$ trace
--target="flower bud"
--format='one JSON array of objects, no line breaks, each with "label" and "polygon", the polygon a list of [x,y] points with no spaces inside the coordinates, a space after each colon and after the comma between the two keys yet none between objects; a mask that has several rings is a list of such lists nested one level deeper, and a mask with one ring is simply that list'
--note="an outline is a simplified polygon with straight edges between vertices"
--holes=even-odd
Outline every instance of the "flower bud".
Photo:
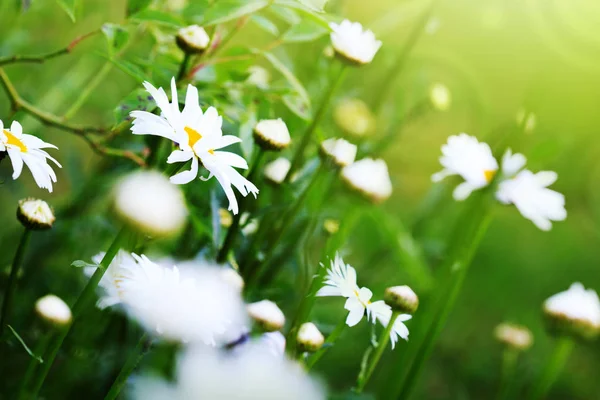
[{"label": "flower bud", "polygon": [[59,327],[66,326],[71,323],[72,315],[70,308],[63,300],[56,296],[49,294],[37,300],[35,304],[35,310],[38,316],[44,321],[50,324],[50,325]]},{"label": "flower bud", "polygon": [[345,99],[336,105],[333,115],[335,123],[344,131],[350,135],[357,138],[364,137],[373,132],[375,124],[375,118],[366,103],[359,99]]},{"label": "flower bud", "polygon": [[179,29],[176,38],[176,42],[180,49],[189,54],[198,54],[204,52],[210,43],[210,38],[204,29],[196,24]]},{"label": "flower bud", "polygon": [[281,184],[284,180],[291,167],[291,162],[287,159],[283,157],[280,157],[269,163],[265,166],[264,171],[265,178],[270,182],[277,185]]},{"label": "flower bud", "polygon": [[269,71],[262,67],[254,65],[248,69],[249,75],[246,81],[249,84],[257,87],[263,90],[269,87],[270,76]]},{"label": "flower bud", "polygon": [[288,147],[291,142],[291,138],[287,127],[284,121],[280,117],[279,119],[263,120],[258,122],[254,129],[254,138],[257,144],[263,149],[269,151],[279,151]]},{"label": "flower bud", "polygon": [[308,322],[301,325],[298,331],[297,338],[297,344],[301,352],[315,352],[321,348],[324,342],[324,337],[322,334],[314,324],[310,322]]},{"label": "flower bud", "polygon": [[412,314],[417,310],[419,303],[418,297],[409,286],[404,285],[385,288],[384,300],[393,310],[401,313]]},{"label": "flower bud", "polygon": [[245,284],[243,279],[237,271],[232,268],[226,267],[222,269],[221,275],[224,281],[239,292],[242,292],[243,288],[244,288]]},{"label": "flower bud", "polygon": [[451,104],[451,93],[448,88],[444,85],[440,83],[435,83],[430,89],[429,95],[431,103],[436,110],[442,111],[446,111],[450,108]]},{"label": "flower bud", "polygon": [[276,331],[282,329],[285,323],[285,316],[278,306],[274,302],[267,300],[263,300],[258,302],[252,303],[247,305],[247,311],[251,318],[260,326],[262,330],[269,332]]},{"label": "flower bud", "polygon": [[326,161],[331,161],[336,166],[342,168],[353,163],[357,152],[357,146],[343,139],[338,139],[330,138],[322,142],[320,148],[320,156]]},{"label": "flower bud", "polygon": [[324,230],[330,235],[333,235],[339,231],[340,223],[339,221],[334,219],[329,218],[324,220],[323,225]]},{"label": "flower bud", "polygon": [[367,199],[374,203],[378,203],[382,202],[391,196],[392,192],[392,186],[386,163],[382,159],[374,160],[370,158],[365,158],[343,168],[342,173],[342,180],[352,189],[356,191]]},{"label": "flower bud", "polygon": [[567,291],[561,292],[552,296],[545,301],[543,307],[544,314],[550,331],[555,334],[573,336],[577,338],[590,339],[596,338],[600,332],[600,301],[596,292],[591,289],[586,290],[581,283],[573,283]]},{"label": "flower bud", "polygon": [[219,210],[220,225],[223,227],[228,228],[232,225],[233,219],[232,215],[227,209],[221,208]]},{"label": "flower bud", "polygon": [[179,187],[171,183],[168,178],[158,172],[150,171],[138,171],[127,176],[118,183],[114,192],[113,208],[117,216],[132,228],[152,236],[169,236],[174,235],[180,231],[186,221],[187,211],[184,197]]},{"label": "flower bud", "polygon": [[27,198],[19,201],[17,211],[17,218],[27,229],[36,230],[43,230],[50,229],[55,221],[55,217],[51,208],[45,201],[31,198]]},{"label": "flower bud", "polygon": [[520,351],[527,350],[533,344],[533,337],[531,331],[527,328],[523,326],[507,323],[501,323],[495,328],[494,333],[495,338],[501,343],[510,348]]}]

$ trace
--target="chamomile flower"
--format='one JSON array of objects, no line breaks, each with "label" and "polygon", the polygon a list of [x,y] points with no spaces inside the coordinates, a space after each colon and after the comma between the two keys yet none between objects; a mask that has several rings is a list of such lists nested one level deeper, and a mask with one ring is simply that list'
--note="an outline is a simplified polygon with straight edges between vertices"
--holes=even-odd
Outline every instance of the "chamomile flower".
[{"label": "chamomile flower", "polygon": [[346,19],[340,24],[330,23],[330,28],[332,29],[331,38],[332,45],[336,53],[347,60],[358,65],[362,65],[370,63],[382,45],[381,41],[377,40],[373,32],[369,30],[364,30],[361,24],[357,22],[352,22]]},{"label": "chamomile flower", "polygon": [[561,292],[552,296],[545,301],[543,307],[545,315],[551,324],[553,329],[565,333],[572,334],[586,338],[595,338],[600,332],[600,301],[596,292],[592,289],[585,289],[581,283],[577,282],[571,285],[567,291]]},{"label": "chamomile flower", "polygon": [[504,180],[500,183],[495,197],[501,202],[505,204],[514,204],[522,215],[533,222],[540,229],[546,231],[550,230],[552,226],[551,221],[561,221],[566,219],[567,213],[565,207],[565,200],[564,195],[548,188],[548,186],[554,183],[557,178],[557,174],[552,171],[542,171],[535,174],[528,170],[523,170],[517,174],[514,178]]},{"label": "chamomile flower", "polygon": [[334,260],[332,260],[325,279],[323,287],[317,292],[317,296],[333,296],[350,297],[355,295],[358,290],[356,270],[349,264],[345,263],[339,253],[336,253]]},{"label": "chamomile flower", "polygon": [[191,54],[198,54],[204,52],[207,48],[210,42],[210,38],[204,29],[197,25],[192,25],[179,29],[179,30],[176,36],[176,44],[185,52]]},{"label": "chamomile flower", "polygon": [[370,158],[365,158],[348,165],[342,169],[342,181],[365,198],[374,203],[379,203],[384,201],[390,197],[392,193],[392,185],[387,166],[384,160],[380,159],[374,160]]},{"label": "chamomile flower", "polygon": [[322,141],[319,151],[321,156],[324,160],[331,162],[336,167],[342,168],[353,163],[357,153],[357,146],[341,138],[332,138]]},{"label": "chamomile flower", "polygon": [[226,282],[221,273],[221,269],[208,267],[188,268],[167,267],[156,264],[143,255],[131,254],[131,258],[121,254],[120,263],[112,263],[99,285],[106,291],[106,298],[98,304],[106,306],[120,303],[131,317],[137,320],[148,330],[167,340],[192,343],[201,342],[208,345],[215,345],[229,342],[233,338],[238,337],[244,331],[247,324],[245,312],[239,291]]},{"label": "chamomile flower", "polygon": [[474,191],[482,188],[490,184],[494,177],[498,169],[498,164],[492,153],[491,149],[488,144],[479,141],[474,137],[461,132],[461,134],[449,137],[447,144],[442,146],[442,156],[439,161],[445,169],[432,175],[432,181],[438,182],[449,176],[458,175],[464,179],[464,182],[458,185],[453,192],[453,197],[457,200],[464,200]]},{"label": "chamomile flower", "polygon": [[251,192],[256,198],[259,189],[233,168],[247,169],[248,165],[245,159],[234,153],[217,150],[241,141],[239,137],[222,134],[222,118],[214,107],[209,107],[204,113],[200,107],[197,88],[192,85],[188,85],[183,111],[179,110],[178,96],[174,77],[171,82],[172,99],[170,103],[163,88],[157,89],[149,83],[145,81],[144,86],[151,95],[162,112],[161,117],[144,111],[134,111],[130,114],[134,119],[132,130],[133,134],[146,135],[157,135],[168,139],[178,144],[179,149],[172,152],[167,160],[168,164],[191,161],[191,169],[177,174],[171,177],[171,182],[177,184],[185,184],[190,182],[198,176],[200,163],[210,172],[208,178],[200,178],[205,181],[214,176],[222,187],[229,201],[229,209],[236,215],[239,209],[232,185],[245,197]]},{"label": "chamomile flower", "polygon": [[35,136],[23,133],[21,124],[14,120],[9,128],[5,128],[3,123],[0,119],[0,153],[6,152],[10,159],[13,170],[12,178],[15,180],[20,176],[23,168],[23,164],[27,165],[37,185],[41,188],[52,192],[54,184],[57,180],[56,174],[46,160],[51,161],[61,169],[61,165],[43,149],[48,148],[52,148],[57,149],[57,147],[49,143],[43,141]]}]

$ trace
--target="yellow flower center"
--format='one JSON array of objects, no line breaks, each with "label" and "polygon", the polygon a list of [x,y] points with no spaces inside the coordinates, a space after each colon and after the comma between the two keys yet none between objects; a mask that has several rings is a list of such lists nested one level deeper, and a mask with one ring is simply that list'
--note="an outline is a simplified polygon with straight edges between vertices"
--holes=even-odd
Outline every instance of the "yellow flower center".
[{"label": "yellow flower center", "polygon": [[3,132],[6,136],[7,137],[7,141],[6,145],[12,145],[18,147],[21,152],[26,152],[27,148],[22,141],[5,129]]},{"label": "yellow flower center", "polygon": [[493,179],[496,173],[496,170],[484,170],[484,176],[487,182],[490,183]]},{"label": "yellow flower center", "polygon": [[188,144],[192,149],[196,143],[202,138],[202,135],[197,131],[187,126],[184,129],[188,136]]}]

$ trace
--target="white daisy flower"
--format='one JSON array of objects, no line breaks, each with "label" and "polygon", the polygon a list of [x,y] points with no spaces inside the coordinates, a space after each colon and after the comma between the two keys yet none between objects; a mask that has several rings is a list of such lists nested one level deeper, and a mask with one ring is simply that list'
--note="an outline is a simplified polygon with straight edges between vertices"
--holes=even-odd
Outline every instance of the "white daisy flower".
[{"label": "white daisy flower", "polygon": [[373,32],[369,30],[365,31],[360,23],[356,22],[352,22],[346,19],[340,24],[330,23],[330,28],[332,29],[331,38],[332,45],[337,54],[354,63],[361,65],[370,63],[381,46],[381,41],[377,40]]},{"label": "white daisy flower", "polygon": [[[385,329],[388,325],[392,315],[392,308],[383,301],[377,301],[370,304],[367,310],[370,320],[374,323],[378,320]],[[392,349],[394,349],[399,337],[405,340],[408,340],[409,331],[404,322],[409,320],[413,317],[409,314],[399,314],[395,321],[391,331],[390,332],[390,338]]]},{"label": "white daisy flower", "polygon": [[60,298],[51,294],[49,294],[37,300],[35,304],[35,310],[38,316],[43,320],[55,326],[65,326],[71,323],[72,319],[72,312],[68,305]]},{"label": "white daisy flower", "polygon": [[347,297],[355,296],[359,289],[357,282],[356,270],[349,264],[345,264],[339,253],[336,253],[334,260],[331,260],[330,267],[327,272],[323,287],[317,292],[317,296],[336,296]]},{"label": "white daisy flower", "polygon": [[178,30],[176,37],[176,42],[183,51],[192,54],[196,54],[201,53],[206,50],[210,42],[210,37],[203,28],[197,25],[191,25]]},{"label": "white daisy flower", "polygon": [[265,165],[264,170],[264,176],[268,181],[277,185],[281,184],[284,180],[288,173],[291,167],[291,163],[288,159],[283,157],[279,157]]},{"label": "white daisy flower", "polygon": [[[131,254],[123,250],[119,250],[117,254],[106,270],[98,285],[98,289],[100,297],[97,303],[97,307],[102,309],[120,304],[123,300],[123,292],[120,286],[125,274],[131,269],[136,269],[136,261]],[[91,266],[83,268],[83,273],[90,278],[96,270],[96,267]],[[99,265],[105,254],[104,251],[92,257],[94,264]]]},{"label": "white daisy flower", "polygon": [[321,142],[320,150],[320,154],[325,160],[329,160],[336,166],[342,168],[353,163],[357,153],[357,146],[341,138],[330,138]]},{"label": "white daisy flower", "polygon": [[165,399],[182,400],[234,399],[239,400],[326,400],[326,395],[323,387],[310,377],[299,364],[284,357],[273,354],[262,345],[250,342],[233,352],[201,347],[188,348],[180,358],[177,365],[175,379],[171,382],[155,377],[137,378],[134,383],[132,398],[142,400],[161,400]]},{"label": "white daisy flower", "polygon": [[457,186],[453,193],[453,197],[457,200],[464,200],[474,191],[482,188],[490,184],[494,177],[498,169],[498,164],[488,144],[479,141],[474,137],[461,132],[461,134],[449,137],[447,144],[442,146],[442,156],[439,161],[445,169],[432,175],[432,181],[438,182],[449,176],[458,175],[462,177],[465,181]]},{"label": "white daisy flower", "polygon": [[563,194],[557,192],[547,188],[557,180],[557,174],[552,171],[542,171],[535,174],[528,170],[523,170],[516,175],[513,179],[507,179],[500,182],[496,194],[496,198],[501,202],[505,204],[514,204],[522,215],[533,222],[540,229],[546,231],[550,230],[552,226],[551,221],[561,221],[566,219],[567,213],[565,207],[565,199]]},{"label": "white daisy flower", "polygon": [[256,197],[259,191],[256,186],[246,179],[238,172],[234,168],[248,169],[248,165],[245,159],[234,153],[216,150],[242,141],[239,137],[222,134],[222,118],[214,107],[210,107],[203,113],[200,107],[197,88],[192,85],[188,85],[184,109],[179,111],[177,90],[174,77],[171,82],[172,101],[170,103],[165,92],[162,88],[157,89],[149,83],[145,81],[144,86],[151,95],[162,112],[160,117],[145,111],[134,111],[130,114],[134,119],[132,130],[133,134],[161,136],[177,143],[180,149],[172,152],[167,161],[170,164],[178,162],[186,162],[191,160],[191,170],[178,173],[171,177],[171,182],[177,184],[185,184],[190,182],[198,176],[200,162],[211,174],[206,178],[200,178],[207,181],[214,175],[224,190],[229,202],[229,208],[234,214],[238,214],[238,204],[232,188],[232,184],[244,197],[251,193]]},{"label": "white daisy flower", "polygon": [[167,340],[196,343],[201,342],[208,345],[214,345],[226,343],[243,332],[248,324],[243,303],[238,291],[224,280],[220,268],[190,268],[164,267],[153,262],[143,255],[131,254],[131,258],[121,255],[120,264],[112,263],[100,283],[100,287],[106,291],[106,296],[98,305],[105,306],[121,303],[127,312],[149,330],[155,332],[161,337]]},{"label": "white daisy flower", "polygon": [[519,171],[523,169],[526,163],[526,158],[523,154],[517,153],[513,154],[511,149],[507,149],[503,156],[501,165],[502,175],[503,178],[511,178],[515,176]]},{"label": "white daisy flower", "polygon": [[0,120],[0,152],[6,152],[10,159],[13,169],[13,173],[12,177],[15,181],[20,176],[23,168],[23,164],[27,165],[37,185],[41,188],[52,192],[53,188],[53,183],[57,181],[56,174],[46,160],[52,161],[57,167],[62,168],[60,164],[43,149],[48,148],[59,149],[55,146],[45,142],[35,136],[23,133],[21,124],[17,121],[13,121],[9,129],[5,129],[2,120]]}]

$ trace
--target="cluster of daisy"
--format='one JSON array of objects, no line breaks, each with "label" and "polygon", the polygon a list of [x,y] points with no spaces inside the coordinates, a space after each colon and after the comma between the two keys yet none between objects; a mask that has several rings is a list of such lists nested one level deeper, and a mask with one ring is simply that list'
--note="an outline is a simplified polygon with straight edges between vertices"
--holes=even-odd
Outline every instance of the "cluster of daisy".
[{"label": "cluster of daisy", "polygon": [[456,200],[464,200],[474,191],[484,188],[493,182],[497,184],[495,196],[502,204],[513,204],[525,218],[529,219],[539,228],[545,231],[550,230],[552,225],[551,221],[562,221],[567,217],[564,195],[547,188],[557,180],[557,174],[552,171],[542,171],[534,173],[525,168],[526,160],[524,155],[517,153],[513,154],[510,149],[506,151],[502,158],[500,166],[488,144],[478,141],[475,137],[462,133],[455,136],[451,136],[443,147],[440,162],[445,169],[432,175],[433,182],[438,182],[449,176],[457,175],[465,180],[454,189],[453,196]]},{"label": "cluster of daisy", "polygon": [[350,327],[357,325],[366,314],[367,320],[374,324],[378,322],[385,327],[389,324],[394,308],[405,312],[397,317],[390,332],[390,338],[393,349],[399,337],[408,341],[409,330],[404,323],[412,318],[410,314],[417,310],[418,304],[418,298],[410,288],[406,286],[388,288],[386,295],[386,300],[371,301],[373,294],[371,290],[366,287],[358,287],[356,270],[350,265],[345,263],[340,255],[337,253],[327,272],[323,287],[317,292],[317,296],[337,296],[347,298],[344,307],[348,312],[346,324]]}]

